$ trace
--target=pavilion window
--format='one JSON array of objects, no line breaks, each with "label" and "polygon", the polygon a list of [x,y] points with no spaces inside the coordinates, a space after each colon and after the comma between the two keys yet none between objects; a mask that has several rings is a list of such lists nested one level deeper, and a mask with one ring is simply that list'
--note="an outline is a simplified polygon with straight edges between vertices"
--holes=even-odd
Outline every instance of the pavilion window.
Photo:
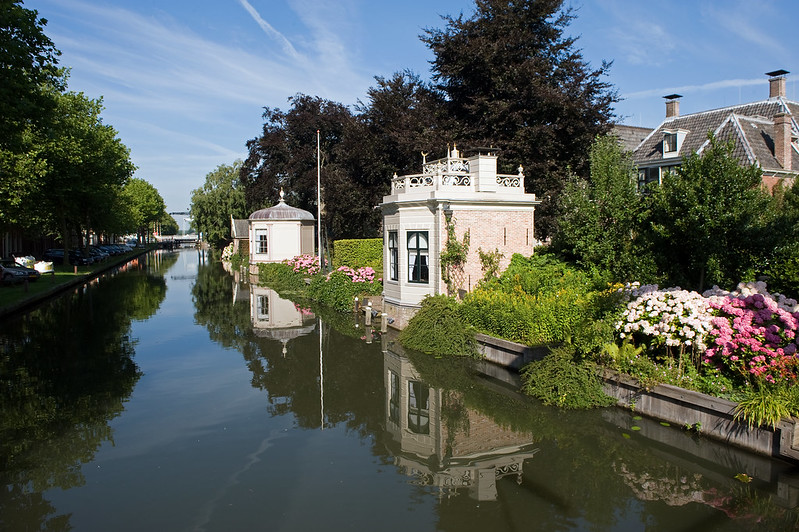
[{"label": "pavilion window", "polygon": [[416,434],[430,434],[429,399],[429,388],[419,381],[408,381],[409,390],[408,405],[408,424],[409,430]]},{"label": "pavilion window", "polygon": [[389,276],[390,280],[397,281],[398,279],[398,235],[396,231],[390,231],[388,234],[389,266]]},{"label": "pavilion window", "polygon": [[429,265],[428,260],[429,256],[428,231],[408,231],[408,281],[414,283],[429,283]]}]

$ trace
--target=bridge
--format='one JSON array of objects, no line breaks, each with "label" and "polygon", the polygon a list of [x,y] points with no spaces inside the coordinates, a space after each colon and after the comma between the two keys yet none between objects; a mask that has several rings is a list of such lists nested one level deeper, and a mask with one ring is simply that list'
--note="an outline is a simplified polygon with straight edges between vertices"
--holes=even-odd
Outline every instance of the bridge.
[{"label": "bridge", "polygon": [[157,236],[155,237],[161,247],[181,247],[185,245],[195,245],[199,240],[198,234],[194,233],[189,233],[191,234]]}]

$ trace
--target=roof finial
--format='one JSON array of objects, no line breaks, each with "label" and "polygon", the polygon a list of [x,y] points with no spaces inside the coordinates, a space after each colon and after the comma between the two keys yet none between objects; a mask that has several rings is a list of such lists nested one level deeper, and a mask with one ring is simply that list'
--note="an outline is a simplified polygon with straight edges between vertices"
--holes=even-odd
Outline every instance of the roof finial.
[{"label": "roof finial", "polygon": [[282,186],[279,193],[279,199],[280,203],[284,203],[284,196],[285,196]]}]

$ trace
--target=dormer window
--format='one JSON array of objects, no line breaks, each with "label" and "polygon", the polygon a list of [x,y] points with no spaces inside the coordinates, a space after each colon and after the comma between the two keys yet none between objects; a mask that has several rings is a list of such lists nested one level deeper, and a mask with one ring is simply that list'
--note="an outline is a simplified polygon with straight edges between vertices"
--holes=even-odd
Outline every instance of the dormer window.
[{"label": "dormer window", "polygon": [[665,133],[664,136],[663,147],[664,145],[664,153],[677,152],[677,133]]},{"label": "dormer window", "polygon": [[678,157],[684,140],[688,132],[685,130],[678,129],[674,130],[664,130],[663,135],[663,143],[662,147],[663,151],[663,158],[667,158]]}]

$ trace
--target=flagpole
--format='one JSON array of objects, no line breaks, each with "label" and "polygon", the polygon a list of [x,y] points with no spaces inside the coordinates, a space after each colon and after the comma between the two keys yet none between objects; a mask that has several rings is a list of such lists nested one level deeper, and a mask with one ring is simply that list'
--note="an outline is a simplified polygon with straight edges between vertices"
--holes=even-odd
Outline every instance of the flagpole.
[{"label": "flagpole", "polygon": [[319,266],[320,272],[323,270],[323,261],[321,225],[321,179],[320,164],[321,166],[320,157],[320,130],[317,130],[317,229]]}]

